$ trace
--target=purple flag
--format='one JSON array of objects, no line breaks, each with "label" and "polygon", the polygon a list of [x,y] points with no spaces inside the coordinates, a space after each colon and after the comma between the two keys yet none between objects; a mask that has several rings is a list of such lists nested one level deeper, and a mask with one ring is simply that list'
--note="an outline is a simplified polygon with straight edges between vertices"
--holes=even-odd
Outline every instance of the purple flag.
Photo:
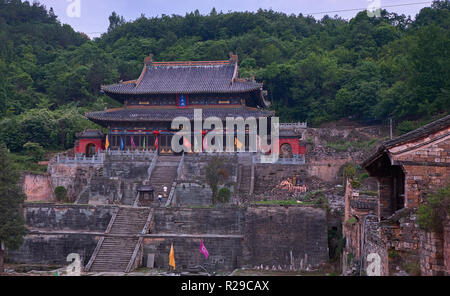
[{"label": "purple flag", "polygon": [[131,136],[131,144],[133,148],[136,148],[136,146],[133,139],[133,136]]},{"label": "purple flag", "polygon": [[200,249],[200,253],[202,253],[206,258],[207,259],[209,255],[209,254],[206,248],[203,243],[203,241],[201,241]]}]

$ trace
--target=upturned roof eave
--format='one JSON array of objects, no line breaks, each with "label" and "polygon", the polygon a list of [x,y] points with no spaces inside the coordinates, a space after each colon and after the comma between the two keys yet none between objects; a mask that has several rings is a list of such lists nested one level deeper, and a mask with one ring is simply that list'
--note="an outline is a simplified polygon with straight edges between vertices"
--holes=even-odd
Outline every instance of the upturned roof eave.
[{"label": "upturned roof eave", "polygon": [[107,94],[122,95],[143,95],[174,94],[174,95],[179,94],[199,94],[218,93],[222,94],[231,93],[235,94],[238,93],[246,93],[254,91],[260,90],[262,86],[261,84],[244,89],[217,90],[209,89],[205,90],[187,91],[175,91],[171,90],[163,91],[156,91],[146,90],[142,91],[136,90],[114,90],[108,89],[108,87],[117,86],[119,85],[102,86],[102,90]]}]

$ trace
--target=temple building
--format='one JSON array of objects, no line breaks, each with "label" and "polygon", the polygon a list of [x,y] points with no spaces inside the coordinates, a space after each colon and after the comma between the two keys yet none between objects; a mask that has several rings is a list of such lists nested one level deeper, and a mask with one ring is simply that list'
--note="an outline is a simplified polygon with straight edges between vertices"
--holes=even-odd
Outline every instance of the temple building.
[{"label": "temple building", "polygon": [[[271,104],[266,100],[267,91],[263,91],[263,85],[251,79],[243,79],[239,77],[238,56],[230,53],[230,60],[209,61],[159,62],[152,61],[152,54],[144,60],[144,67],[138,79],[115,84],[102,86],[102,92],[123,103],[123,107],[85,114],[88,119],[108,129],[107,137],[98,134],[98,139],[92,136],[92,131],[86,131],[78,136],[78,144],[75,148],[75,153],[82,153],[87,155],[104,148],[106,139],[108,148],[114,150],[142,150],[157,151],[161,154],[174,154],[171,145],[172,137],[178,130],[171,130],[171,123],[174,118],[182,116],[189,119],[193,129],[194,109],[202,109],[202,120],[212,117],[217,117],[221,119],[225,128],[225,121],[227,117],[259,118],[263,117],[268,118],[268,125],[270,130],[270,118],[274,115],[274,111],[265,109]],[[286,140],[279,141],[283,151],[288,151],[287,155],[297,155],[304,152],[304,147],[300,147],[298,139],[287,130]],[[245,151],[249,151],[249,133],[247,128],[245,138]],[[193,133],[188,142],[194,143]],[[225,148],[226,142],[225,135],[222,142]],[[209,130],[202,130],[203,137]],[[102,147],[98,147],[100,138]],[[280,132],[280,139],[285,132]],[[235,148],[241,143],[234,143]]]}]

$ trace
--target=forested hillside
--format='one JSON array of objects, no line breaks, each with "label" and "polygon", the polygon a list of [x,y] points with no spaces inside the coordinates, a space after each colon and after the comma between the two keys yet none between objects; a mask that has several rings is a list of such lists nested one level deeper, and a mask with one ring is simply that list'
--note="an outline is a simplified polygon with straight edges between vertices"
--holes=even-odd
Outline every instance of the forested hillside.
[{"label": "forested hillside", "polygon": [[320,20],[300,15],[288,15],[271,11],[219,13],[213,9],[209,15],[201,15],[196,11],[183,16],[141,17],[129,23],[115,13],[111,14],[108,32],[94,40],[60,23],[50,8],[17,0],[0,0],[0,142],[5,142],[11,151],[24,153],[38,149],[37,143],[49,151],[73,147],[75,132],[94,125],[83,118],[84,111],[98,110],[119,104],[100,93],[100,85],[136,78],[141,71],[144,57],[153,52],[155,61],[227,59],[230,51],[239,54],[241,76],[254,75],[257,81],[263,81],[273,107],[282,121],[308,121],[311,126],[345,117],[363,124],[385,123],[388,117],[393,117],[400,131],[406,131],[449,111],[450,103],[450,1],[434,2],[431,8],[423,8],[414,20],[384,11],[381,18],[371,18],[363,11],[351,20],[327,17]]}]

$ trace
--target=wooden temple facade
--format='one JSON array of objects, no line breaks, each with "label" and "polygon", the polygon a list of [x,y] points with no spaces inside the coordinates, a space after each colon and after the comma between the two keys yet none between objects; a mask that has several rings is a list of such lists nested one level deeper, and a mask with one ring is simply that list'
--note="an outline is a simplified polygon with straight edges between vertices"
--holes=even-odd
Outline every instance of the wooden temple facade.
[{"label": "wooden temple facade", "polygon": [[[238,59],[237,55],[231,54],[229,60],[211,61],[163,62],[154,62],[151,55],[144,60],[144,67],[138,79],[115,84],[102,86],[102,91],[109,96],[123,103],[123,107],[85,114],[88,119],[108,129],[108,133],[102,140],[102,147],[96,149],[104,149],[106,140],[108,149],[125,150],[156,150],[163,154],[173,154],[171,143],[173,135],[178,131],[170,129],[173,118],[181,116],[189,119],[193,130],[194,109],[201,109],[203,119],[210,117],[217,117],[221,119],[225,128],[225,118],[230,117],[256,118],[267,117],[270,128],[270,118],[274,115],[274,111],[265,110],[269,105],[265,98],[267,92],[263,90],[263,85],[251,79],[239,79]],[[82,132],[74,152],[86,154],[94,150],[93,145],[98,146],[99,142],[91,137],[83,136]],[[246,137],[246,152],[248,148],[248,131]],[[224,136],[223,143],[225,148],[227,138]],[[202,130],[203,137],[209,130]],[[294,153],[298,153],[298,147],[294,147]],[[189,140],[193,143],[193,134]]]}]

